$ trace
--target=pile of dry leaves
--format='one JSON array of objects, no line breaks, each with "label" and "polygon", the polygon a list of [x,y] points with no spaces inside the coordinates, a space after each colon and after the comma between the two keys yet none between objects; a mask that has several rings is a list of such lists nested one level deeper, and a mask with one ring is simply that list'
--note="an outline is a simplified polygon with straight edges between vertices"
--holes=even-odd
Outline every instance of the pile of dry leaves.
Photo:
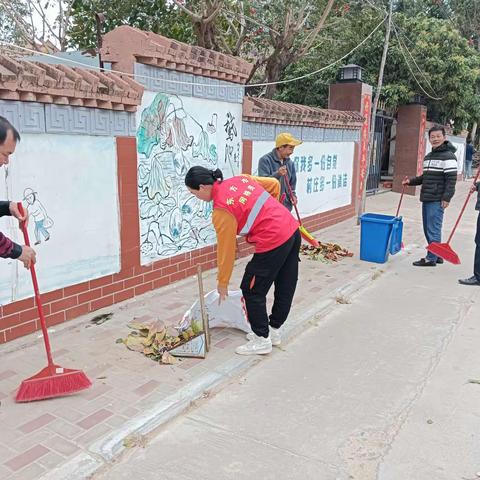
[{"label": "pile of dry leaves", "polygon": [[304,255],[309,256],[312,260],[321,261],[325,263],[329,263],[336,262],[345,257],[352,257],[353,253],[341,247],[337,244],[327,243],[319,243],[319,247],[315,247],[308,245],[302,244],[300,248],[300,252]]},{"label": "pile of dry leaves", "polygon": [[186,328],[166,327],[164,323],[160,320],[144,323],[135,320],[127,325],[132,331],[125,339],[119,338],[116,343],[123,343],[130,350],[142,353],[153,360],[165,364],[173,364],[177,362],[177,359],[169,353],[173,349],[189,341],[203,331],[202,323],[198,321],[192,321],[190,325]]}]

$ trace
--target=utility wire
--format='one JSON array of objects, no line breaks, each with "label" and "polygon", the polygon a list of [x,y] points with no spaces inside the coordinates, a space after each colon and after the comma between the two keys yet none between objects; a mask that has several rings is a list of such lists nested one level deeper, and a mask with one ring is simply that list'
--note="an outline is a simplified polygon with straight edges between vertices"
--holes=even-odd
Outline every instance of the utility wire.
[{"label": "utility wire", "polygon": [[[431,95],[427,92],[425,90],[420,83],[414,73],[412,69],[404,52],[403,46],[402,45],[399,40],[399,42],[400,50],[409,70],[416,82],[418,86],[426,96],[434,100],[441,100],[445,97],[435,97]],[[398,35],[396,31],[394,29],[394,33],[398,41]]]}]

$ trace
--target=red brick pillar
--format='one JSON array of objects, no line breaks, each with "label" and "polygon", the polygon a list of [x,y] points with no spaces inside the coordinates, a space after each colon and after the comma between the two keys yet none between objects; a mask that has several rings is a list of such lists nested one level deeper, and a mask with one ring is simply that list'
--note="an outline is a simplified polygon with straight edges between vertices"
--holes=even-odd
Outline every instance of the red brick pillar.
[{"label": "red brick pillar", "polygon": [[253,144],[252,140],[243,140],[243,147],[242,164],[241,173],[248,174],[252,174],[252,158]]},{"label": "red brick pillar", "polygon": [[362,126],[360,144],[360,151],[357,162],[354,169],[358,172],[357,180],[353,190],[357,192],[355,209],[358,210],[359,205],[361,205],[362,196],[366,181],[367,173],[367,160],[370,120],[371,114],[372,92],[372,87],[367,84],[359,82],[341,82],[330,85],[329,94],[329,101],[328,108],[337,110],[356,111],[361,113],[364,117],[364,122]]},{"label": "red brick pillar", "polygon": [[[401,192],[402,188],[401,182],[405,176],[412,177],[421,174],[423,169],[423,159],[425,152],[426,107],[418,104],[403,105],[398,109],[397,126],[393,187],[393,191],[397,192]],[[405,192],[414,196],[416,192],[416,187],[408,187]]]}]

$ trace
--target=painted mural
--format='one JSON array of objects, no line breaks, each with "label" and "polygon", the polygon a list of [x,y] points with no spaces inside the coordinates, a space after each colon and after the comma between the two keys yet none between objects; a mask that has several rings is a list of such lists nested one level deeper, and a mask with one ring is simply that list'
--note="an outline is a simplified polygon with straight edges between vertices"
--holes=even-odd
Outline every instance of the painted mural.
[{"label": "painted mural", "polygon": [[215,235],[211,222],[212,205],[198,200],[189,193],[184,184],[185,174],[191,166],[200,165],[210,169],[221,168],[226,179],[240,172],[241,158],[241,105],[145,91],[141,108],[137,113],[138,189],[140,218],[141,250],[141,263],[148,264],[155,260],[180,254],[214,243]]},{"label": "painted mural", "polygon": [[[115,273],[120,270],[120,241],[118,204],[116,148],[114,138],[73,135],[24,134],[8,167],[0,169],[0,198],[21,201],[29,213],[29,235],[31,244],[37,253],[37,272],[40,288],[43,293]],[[19,261],[0,259],[0,305],[33,295],[30,274]],[[23,244],[23,237],[15,220],[10,217],[1,217],[0,229],[17,243]]]}]

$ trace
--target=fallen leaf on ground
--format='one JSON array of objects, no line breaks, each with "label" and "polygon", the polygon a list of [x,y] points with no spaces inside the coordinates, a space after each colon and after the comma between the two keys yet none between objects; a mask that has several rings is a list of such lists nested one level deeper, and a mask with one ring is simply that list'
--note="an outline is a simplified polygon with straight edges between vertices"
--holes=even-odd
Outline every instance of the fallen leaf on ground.
[{"label": "fallen leaf on ground", "polygon": [[323,243],[319,242],[319,246],[317,247],[302,244],[300,248],[300,253],[304,255],[309,256],[312,260],[321,261],[324,263],[330,263],[339,261],[342,257],[352,257],[354,254],[336,244],[328,243]]},{"label": "fallen leaf on ground", "polygon": [[169,353],[170,352],[165,351],[162,355],[161,359],[161,363],[163,364],[167,364],[172,365],[177,363],[178,361],[174,356]]}]

